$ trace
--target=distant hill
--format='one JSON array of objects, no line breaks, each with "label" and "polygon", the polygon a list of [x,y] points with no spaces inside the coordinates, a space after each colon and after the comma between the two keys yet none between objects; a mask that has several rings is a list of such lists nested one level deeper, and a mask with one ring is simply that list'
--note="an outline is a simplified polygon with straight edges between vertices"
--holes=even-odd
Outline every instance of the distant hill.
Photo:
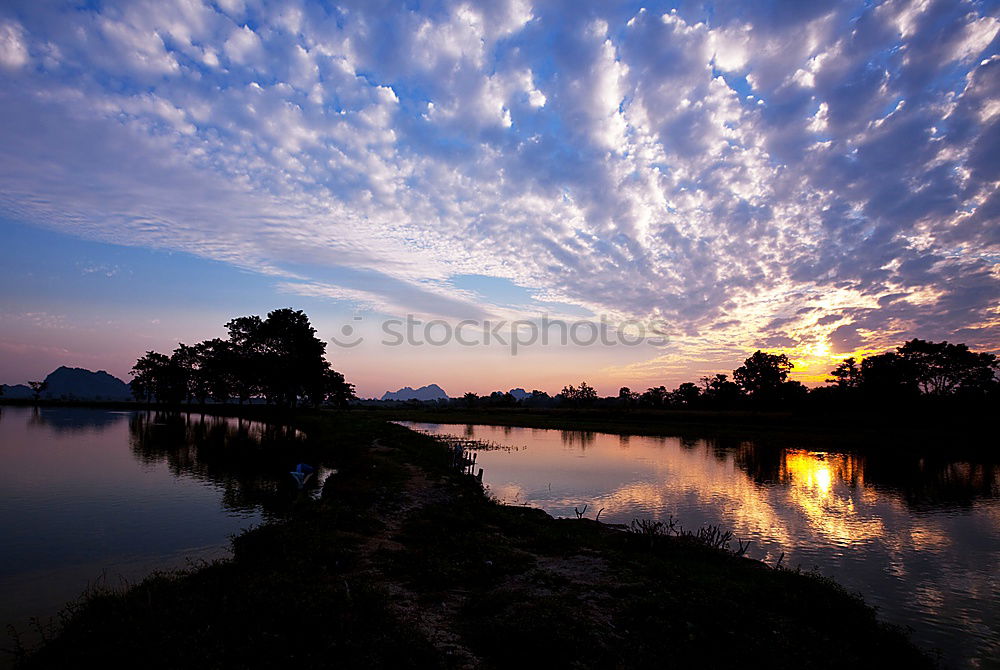
[{"label": "distant hill", "polygon": [[394,400],[403,401],[410,400],[427,401],[441,399],[449,399],[449,395],[435,383],[415,389],[407,386],[395,392],[387,392],[382,396],[381,400]]},{"label": "distant hill", "polygon": [[72,368],[61,366],[44,378],[48,385],[41,397],[53,399],[103,400],[129,400],[133,398],[130,387],[126,383],[104,371],[95,372],[80,368]]},{"label": "distant hill", "polygon": [[2,394],[0,397],[11,399],[33,398],[33,394],[30,387],[22,384],[12,385],[2,384]]},{"label": "distant hill", "polygon": [[522,400],[532,395],[523,388],[517,388],[515,389],[510,389],[509,394],[518,400]]}]

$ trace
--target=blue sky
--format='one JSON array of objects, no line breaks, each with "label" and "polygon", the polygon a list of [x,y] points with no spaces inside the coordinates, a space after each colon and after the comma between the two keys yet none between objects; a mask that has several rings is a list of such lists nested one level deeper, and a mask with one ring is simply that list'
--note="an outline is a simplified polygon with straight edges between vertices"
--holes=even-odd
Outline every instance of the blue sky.
[{"label": "blue sky", "polygon": [[58,363],[106,368],[124,377],[138,352],[216,336],[230,317],[288,306],[307,310],[325,338],[358,321],[375,330],[380,320],[414,314],[426,320],[570,318],[658,324],[666,341],[629,349],[573,347],[518,358],[485,348],[384,350],[371,336],[357,349],[330,352],[365,393],[438,381],[452,393],[515,386],[557,388],[586,377],[610,394],[620,385],[670,384],[733,367],[757,347],[789,351],[803,380],[818,381],[838,358],[890,347],[909,337],[963,341],[978,349],[999,349],[1000,71],[998,3],[949,0],[823,3],[775,2],[266,2],[254,0],[59,3],[13,1],[0,6],[0,250],[6,278],[0,300],[0,377],[10,383],[42,376]]}]

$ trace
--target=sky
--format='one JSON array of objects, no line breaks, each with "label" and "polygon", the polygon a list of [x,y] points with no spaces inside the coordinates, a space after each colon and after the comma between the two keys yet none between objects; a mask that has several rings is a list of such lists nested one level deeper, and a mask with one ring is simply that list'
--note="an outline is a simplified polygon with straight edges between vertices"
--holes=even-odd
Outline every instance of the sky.
[{"label": "sky", "polygon": [[43,377],[59,364],[106,370],[124,379],[139,354],[223,335],[226,320],[286,307],[305,310],[328,346],[328,357],[366,397],[406,385],[440,384],[450,395],[521,387],[551,392],[585,379],[605,395],[730,371],[756,349],[789,353],[797,380],[820,384],[840,359],[889,349],[912,337],[965,343],[977,350],[1000,352],[1000,3],[964,0],[860,2],[614,2],[502,0],[479,2],[330,2],[235,0],[5,1],[0,8],[0,381],[13,384]]}]

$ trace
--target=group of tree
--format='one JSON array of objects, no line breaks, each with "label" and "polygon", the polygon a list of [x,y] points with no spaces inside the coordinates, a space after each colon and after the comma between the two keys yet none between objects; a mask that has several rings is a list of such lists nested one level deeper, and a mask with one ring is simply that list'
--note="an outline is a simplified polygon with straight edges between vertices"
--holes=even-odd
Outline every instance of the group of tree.
[{"label": "group of tree", "polygon": [[467,392],[460,398],[453,399],[449,404],[468,409],[483,408],[528,407],[548,407],[554,404],[553,398],[546,392],[535,389],[524,397],[517,397],[509,392],[495,391],[487,395],[480,395],[473,392]]},{"label": "group of tree", "polygon": [[661,384],[639,393],[623,386],[617,396],[600,398],[594,388],[585,382],[566,386],[554,398],[538,390],[521,400],[499,392],[482,397],[469,393],[451,403],[465,407],[548,407],[552,406],[695,409],[720,409],[795,408],[845,403],[876,404],[906,403],[918,397],[982,401],[1000,401],[1000,368],[996,354],[972,352],[966,345],[912,339],[894,350],[866,357],[860,361],[848,357],[832,371],[826,386],[811,389],[788,377],[795,366],[787,355],[756,351],[729,375],[721,373],[703,377],[697,382],[685,382],[671,390]]},{"label": "group of tree", "polygon": [[699,383],[685,382],[671,392],[661,385],[638,395],[623,387],[619,393],[619,400],[625,405],[655,407],[724,409],[766,407],[792,408],[851,402],[880,405],[909,402],[917,398],[954,398],[972,401],[1000,400],[1000,368],[996,354],[971,351],[966,345],[912,339],[894,350],[869,356],[860,361],[848,357],[832,371],[826,386],[811,389],[787,377],[794,366],[786,354],[774,354],[757,351],[729,376],[723,373],[701,378]]},{"label": "group of tree", "polygon": [[189,346],[182,343],[169,355],[149,350],[132,368],[131,390],[137,399],[168,404],[214,401],[229,402],[235,399],[241,404],[254,399],[264,399],[267,403],[291,407],[301,404],[346,406],[355,397],[354,388],[325,358],[326,343],[319,339],[305,312],[285,308],[270,312],[265,319],[255,316],[238,317],[225,325],[229,335],[227,339],[212,339]]},{"label": "group of tree", "polygon": [[997,391],[998,360],[994,354],[971,351],[965,344],[937,343],[914,338],[895,350],[867,357],[858,362],[853,358],[847,358],[831,372],[833,379],[828,380],[840,393],[888,393],[910,397],[921,395],[942,397],[947,396],[980,397]]}]

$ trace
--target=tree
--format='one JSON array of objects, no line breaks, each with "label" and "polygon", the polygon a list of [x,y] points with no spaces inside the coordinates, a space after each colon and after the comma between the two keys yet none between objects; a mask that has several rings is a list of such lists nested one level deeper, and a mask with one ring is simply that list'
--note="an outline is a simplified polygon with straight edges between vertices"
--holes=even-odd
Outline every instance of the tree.
[{"label": "tree", "polygon": [[852,356],[845,359],[830,373],[835,378],[826,380],[827,383],[835,383],[838,389],[844,390],[855,389],[861,386],[861,369]]},{"label": "tree", "polygon": [[729,408],[736,405],[743,396],[742,390],[738,384],[728,380],[728,375],[719,373],[711,377],[702,377],[701,380],[704,390],[702,395],[704,399],[713,405],[723,408]]},{"label": "tree", "polygon": [[895,352],[886,352],[864,358],[861,363],[861,378],[860,385],[867,396],[892,399],[918,396],[920,391],[911,363]]},{"label": "tree", "polygon": [[479,396],[473,392],[468,392],[463,395],[463,400],[467,408],[475,408],[479,400]]},{"label": "tree", "polygon": [[678,406],[690,407],[697,403],[701,393],[697,385],[691,382],[684,382],[672,392],[669,397],[671,403]]},{"label": "tree", "polygon": [[131,370],[132,379],[129,383],[133,396],[139,401],[150,402],[154,398],[159,374],[158,370],[160,363],[159,357],[163,355],[152,351],[147,351],[145,355],[139,358],[133,366]]},{"label": "tree", "polygon": [[779,389],[779,394],[780,400],[783,404],[792,406],[803,403],[809,395],[809,389],[803,384],[796,380],[790,380],[782,383]]},{"label": "tree", "polygon": [[780,386],[786,381],[789,371],[794,367],[785,354],[768,354],[759,350],[744,361],[744,365],[733,371],[734,380],[743,390],[753,398],[759,400],[771,400],[777,397]]},{"label": "tree", "polygon": [[31,389],[33,393],[33,400],[37,403],[40,399],[41,394],[47,389],[48,385],[47,381],[29,381],[28,384]]},{"label": "tree", "polygon": [[306,389],[322,383],[322,379],[325,374],[324,359],[326,343],[319,339],[305,312],[285,308],[270,312],[258,329],[256,341],[260,355],[261,385],[265,395],[279,404],[294,407],[301,396],[306,395]]},{"label": "tree", "polygon": [[571,404],[578,405],[588,404],[596,400],[597,396],[596,390],[584,381],[580,385],[578,389],[572,385],[565,386],[561,391],[560,395],[565,401],[569,401]]},{"label": "tree", "polygon": [[137,361],[131,370],[133,378],[129,385],[137,399],[144,399],[148,401],[154,398],[158,403],[179,404],[188,396],[188,374],[183,365],[182,356],[169,357],[161,353],[149,351]]},{"label": "tree", "polygon": [[913,375],[913,379],[922,393],[930,395],[951,395],[962,389],[973,392],[986,390],[994,380],[998,368],[996,355],[986,353],[971,352],[965,344],[954,344],[944,341],[937,343],[913,338],[897,349],[897,353],[905,363],[907,372]]},{"label": "tree", "polygon": [[668,396],[668,392],[665,386],[649,387],[640,397],[640,405],[651,407],[661,407],[666,403]]},{"label": "tree", "polygon": [[347,383],[343,374],[330,368],[328,363],[324,362],[327,366],[322,375],[321,388],[307,395],[315,407],[325,403],[340,408],[347,408],[352,400],[356,400],[355,388],[353,384]]},{"label": "tree", "polygon": [[190,346],[180,344],[170,357],[149,350],[133,367],[131,387],[136,398],[174,404],[195,399],[202,403],[210,396],[223,403],[236,394],[241,404],[261,394],[270,402],[293,407],[304,401],[318,407],[323,402],[345,407],[355,397],[354,387],[325,360],[326,344],[318,338],[305,313],[287,308],[271,311],[263,321],[259,316],[240,317],[227,322],[228,340],[212,339]]},{"label": "tree", "polygon": [[258,315],[235,318],[225,325],[229,333],[229,343],[232,353],[231,383],[241,405],[260,392],[260,369],[263,362],[263,338],[262,333],[263,323]]},{"label": "tree", "polygon": [[216,402],[227,402],[234,393],[236,361],[233,343],[216,338],[195,345],[196,355],[199,362],[199,371],[204,389]]},{"label": "tree", "polygon": [[547,392],[537,389],[533,389],[529,395],[522,400],[522,404],[528,407],[540,407],[549,406],[553,403],[552,399]]},{"label": "tree", "polygon": [[183,379],[184,390],[183,399],[190,403],[194,397],[203,403],[208,394],[205,382],[200,369],[201,363],[197,348],[188,346],[180,342],[171,356],[171,363],[178,378],[178,383]]},{"label": "tree", "polygon": [[640,396],[640,394],[631,391],[629,387],[621,387],[618,394],[619,404],[625,407],[630,407],[636,404]]}]

